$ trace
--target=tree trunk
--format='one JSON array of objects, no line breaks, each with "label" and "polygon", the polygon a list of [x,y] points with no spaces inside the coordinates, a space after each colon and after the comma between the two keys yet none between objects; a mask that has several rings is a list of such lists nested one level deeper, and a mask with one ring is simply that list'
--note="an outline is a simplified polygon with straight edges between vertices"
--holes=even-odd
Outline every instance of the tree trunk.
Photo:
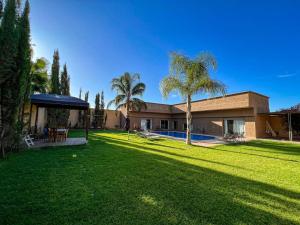
[{"label": "tree trunk", "polygon": [[191,97],[189,94],[187,97],[187,107],[186,116],[187,122],[186,139],[186,143],[187,145],[191,145],[191,122],[192,118],[191,111]]}]

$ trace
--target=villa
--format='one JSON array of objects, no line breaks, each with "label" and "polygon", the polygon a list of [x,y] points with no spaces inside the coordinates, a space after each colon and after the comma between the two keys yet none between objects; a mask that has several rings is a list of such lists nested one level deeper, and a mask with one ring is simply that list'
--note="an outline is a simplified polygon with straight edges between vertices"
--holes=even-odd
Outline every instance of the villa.
[{"label": "villa", "polygon": [[[250,139],[272,137],[278,137],[287,138],[289,135],[287,130],[284,126],[283,115],[274,113],[270,113],[269,106],[269,97],[250,91],[231,94],[224,96],[192,101],[192,132],[197,133],[215,136],[223,136],[227,134],[239,133]],[[185,103],[176,104],[172,105],[147,102],[147,109],[143,109],[139,112],[130,111],[128,116],[130,120],[130,126],[132,130],[153,130],[176,131],[186,131],[185,107]],[[105,110],[106,118],[105,127],[109,129],[119,129],[124,127],[126,115],[126,109],[122,108],[117,114],[114,110]],[[40,108],[37,122],[37,126],[41,131],[46,123],[46,109]],[[78,110],[71,110],[69,120],[70,127],[77,127],[78,121]],[[93,108],[91,111],[91,118],[93,118]],[[31,121],[36,121],[33,117]],[[36,113],[31,114],[35,117]]]},{"label": "villa", "polygon": [[[192,102],[192,132],[216,136],[223,136],[227,133],[240,133],[249,138],[259,138],[269,136],[266,132],[266,121],[270,118],[264,114],[269,114],[269,97],[265,96],[261,94],[249,91],[227,95],[223,97],[219,97],[204,99]],[[133,129],[185,131],[186,127],[185,103],[171,105],[154,103],[147,102],[147,109],[144,109],[140,112],[130,112],[129,116],[132,130]],[[122,110],[121,117],[124,119],[126,115],[126,111]],[[272,124],[271,120],[269,123]]]}]

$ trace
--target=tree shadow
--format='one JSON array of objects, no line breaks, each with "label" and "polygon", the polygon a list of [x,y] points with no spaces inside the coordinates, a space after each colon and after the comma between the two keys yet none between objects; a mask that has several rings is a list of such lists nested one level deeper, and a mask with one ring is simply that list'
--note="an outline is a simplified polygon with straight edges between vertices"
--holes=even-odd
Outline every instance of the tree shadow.
[{"label": "tree shadow", "polygon": [[[114,144],[125,145],[130,148],[138,149],[142,148],[144,150],[160,153],[162,153],[165,155],[173,156],[181,158],[190,159],[198,161],[206,162],[208,163],[220,165],[234,168],[244,170],[253,171],[253,170],[242,167],[224,163],[216,161],[210,160],[205,159],[197,157],[193,157],[185,155],[175,153],[162,150],[158,149],[153,147],[153,148],[146,147],[145,145],[141,146],[142,145],[132,143],[132,142],[129,144],[127,144],[128,142],[124,140],[108,137],[101,137],[101,139],[106,141],[109,142],[114,142]],[[156,146],[170,147],[171,146],[164,145],[160,145],[156,144]],[[177,148],[172,146],[171,148],[173,149],[177,149]],[[147,142],[147,146],[149,143],[150,142]]]},{"label": "tree shadow", "polygon": [[[180,161],[178,154],[147,147],[145,142],[135,142],[91,133],[90,140],[84,151],[80,148],[60,147],[56,151],[28,152],[23,154],[34,161],[25,162],[26,168],[19,160],[15,160],[11,168],[5,167],[1,169],[10,169],[10,175],[0,188],[0,193],[5,195],[5,200],[0,200],[0,220],[5,224],[120,224],[128,225],[137,224],[181,224],[279,224],[300,224],[299,214],[300,210],[300,193],[257,181],[240,177]],[[12,176],[19,177],[17,184],[8,180]],[[38,199],[31,199],[35,195],[39,195]],[[20,195],[25,189],[27,194]],[[2,179],[8,175],[0,175]],[[18,176],[23,171],[22,178]],[[155,150],[162,154],[155,154]],[[13,198],[16,194],[21,196]],[[52,185],[52,190],[47,188]],[[73,158],[74,153],[77,157]]]},{"label": "tree shadow", "polygon": [[[203,146],[203,148],[207,148],[212,150],[219,151],[228,152],[236,154],[240,154],[252,156],[265,158],[279,160],[283,161],[290,162],[300,163],[300,161],[296,160],[279,157],[270,156],[262,154],[251,153],[243,151],[236,151],[230,150],[226,148],[222,148],[214,147]],[[243,147],[246,145],[244,144],[235,144],[231,145],[226,145],[226,147],[235,146],[239,146]],[[255,149],[243,149],[245,150],[256,151],[257,153],[257,151],[261,152],[259,150]],[[241,150],[243,150],[242,148]],[[259,148],[259,145],[258,146]]]},{"label": "tree shadow", "polygon": [[[142,194],[146,192],[155,199],[159,199],[164,205],[170,203],[178,211],[190,219],[191,223],[196,221],[196,224],[208,223],[219,224],[300,224],[300,220],[293,221],[284,216],[285,213],[295,215],[300,212],[300,193],[280,188],[269,184],[231,175],[210,169],[185,163],[162,155],[153,154],[147,151],[156,151],[177,156],[186,157],[181,155],[167,153],[163,151],[135,144],[109,137],[100,137],[98,138],[107,141],[107,144],[115,146],[114,151],[130,151],[130,156],[139,158],[139,166],[143,165],[143,169],[137,173],[142,176],[146,173],[149,168],[155,167],[156,173],[146,176],[143,182],[147,183],[147,189],[141,189]],[[138,148],[142,148],[148,152],[138,150],[134,151]],[[163,183],[167,183],[165,187],[161,186],[164,179]]]},{"label": "tree shadow", "polygon": [[[295,155],[296,156],[300,155],[300,145],[296,144],[288,143],[272,142],[262,141],[250,141],[252,142],[248,142],[244,145],[252,147],[260,148],[260,150],[255,150],[258,151],[263,151],[272,153],[276,153],[277,152],[281,154]],[[251,148],[250,150],[252,150]]]}]

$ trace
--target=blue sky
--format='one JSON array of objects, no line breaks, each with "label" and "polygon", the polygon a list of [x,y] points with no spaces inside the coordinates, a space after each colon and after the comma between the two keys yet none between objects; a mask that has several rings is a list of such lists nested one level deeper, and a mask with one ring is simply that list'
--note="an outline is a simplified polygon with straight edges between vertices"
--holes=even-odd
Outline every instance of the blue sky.
[{"label": "blue sky", "polygon": [[[45,57],[51,62],[54,49],[59,48],[61,59],[61,65],[66,62],[71,76],[71,95],[78,96],[80,86],[84,91],[90,90],[90,103],[94,105],[94,95],[104,89],[106,101],[112,99],[114,94],[110,89],[110,82],[112,78],[121,75],[124,71],[141,73],[142,81],[146,83],[147,89],[143,99],[147,101],[166,103],[177,103],[183,101],[175,92],[167,100],[163,99],[159,91],[159,81],[168,74],[169,62],[169,52],[178,51],[194,58],[199,52],[208,51],[214,54],[218,61],[218,70],[212,76],[222,81],[227,85],[229,93],[251,90],[270,96],[270,106],[271,110],[290,106],[300,102],[300,1],[295,0],[269,1],[212,0],[202,1],[183,1],[161,0],[141,1],[57,0],[45,1],[31,0],[31,15],[32,39],[35,57]],[[194,96],[194,100],[203,98],[208,96]]]}]

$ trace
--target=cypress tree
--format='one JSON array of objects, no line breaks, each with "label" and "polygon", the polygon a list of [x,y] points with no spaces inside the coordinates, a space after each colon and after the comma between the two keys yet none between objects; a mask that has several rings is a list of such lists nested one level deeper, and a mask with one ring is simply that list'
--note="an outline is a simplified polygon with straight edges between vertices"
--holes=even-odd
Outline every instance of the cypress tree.
[{"label": "cypress tree", "polygon": [[[80,128],[83,127],[83,115],[82,110],[79,110],[78,113],[78,122],[77,126]],[[79,99],[82,99],[82,90],[80,87],[79,94]]]},{"label": "cypress tree", "polygon": [[98,128],[100,124],[100,117],[99,119],[100,113],[100,95],[98,92],[95,97],[95,104],[94,119],[94,128]]},{"label": "cypress tree", "polygon": [[88,90],[85,94],[84,100],[87,102],[88,102],[89,96],[89,92]]},{"label": "cypress tree", "polygon": [[[89,92],[88,90],[85,94],[84,100],[87,102],[88,102],[89,96]],[[83,126],[85,126],[86,120],[85,122],[85,118],[84,116],[83,122]],[[87,114],[89,115],[90,114],[90,110],[88,108]]]},{"label": "cypress tree", "polygon": [[[67,71],[67,68],[66,63],[63,68],[63,70],[61,74],[61,80],[60,84],[61,88],[61,94],[66,96],[70,96],[70,78]],[[70,113],[71,112],[67,109],[62,109],[61,118],[61,122],[63,126],[67,127],[68,125],[68,121]]]},{"label": "cypress tree", "polygon": [[103,128],[104,122],[104,111],[105,107],[104,98],[104,93],[102,90],[101,94],[101,98],[100,111],[99,115],[100,121],[99,121],[101,128]]},{"label": "cypress tree", "polygon": [[52,94],[56,94],[60,95],[61,94],[60,87],[59,70],[60,72],[59,55],[59,51],[55,49],[53,57],[53,61],[51,69],[51,75],[50,92]]},{"label": "cypress tree", "polygon": [[[60,69],[59,58],[59,54],[58,50],[55,50],[54,53],[53,57],[53,61],[51,69],[50,89],[50,94],[56,94],[60,95],[61,93],[60,84],[59,73]],[[57,128],[60,124],[61,122],[60,120],[62,112],[60,109],[52,108],[48,108],[47,110],[47,114],[48,126],[53,128]]]},{"label": "cypress tree", "polygon": [[61,94],[66,96],[70,96],[70,77],[69,77],[66,64],[65,64],[63,68],[63,72],[61,74],[61,83],[60,81],[61,89]]},{"label": "cypress tree", "polygon": [[15,147],[15,125],[16,119],[17,105],[15,99],[18,93],[18,84],[16,83],[18,74],[17,71],[16,59],[18,50],[18,39],[17,22],[16,1],[14,0],[7,0],[4,9],[1,21],[0,49],[0,97],[1,95],[0,104],[1,108],[0,121],[1,148],[6,146]]},{"label": "cypress tree", "polygon": [[0,83],[1,87],[6,82],[14,80],[16,77],[16,69],[17,71],[16,64],[17,49],[18,37],[18,33],[16,27],[17,20],[16,9],[16,4],[15,0],[7,0],[3,14],[3,17],[1,23],[0,49]]},{"label": "cypress tree", "polygon": [[[17,84],[19,85],[19,95],[17,100],[17,104],[21,107],[18,109],[23,109],[24,102],[27,102],[28,98],[28,95],[26,95],[26,91],[31,84],[31,78],[30,74],[31,68],[31,54],[30,31],[30,27],[29,16],[30,8],[28,0],[27,0],[25,4],[24,10],[20,19],[19,26],[19,30],[20,34],[19,35],[18,56],[17,60],[18,74]],[[20,110],[19,115],[19,121],[22,129],[23,125],[23,121],[24,111]]]}]

